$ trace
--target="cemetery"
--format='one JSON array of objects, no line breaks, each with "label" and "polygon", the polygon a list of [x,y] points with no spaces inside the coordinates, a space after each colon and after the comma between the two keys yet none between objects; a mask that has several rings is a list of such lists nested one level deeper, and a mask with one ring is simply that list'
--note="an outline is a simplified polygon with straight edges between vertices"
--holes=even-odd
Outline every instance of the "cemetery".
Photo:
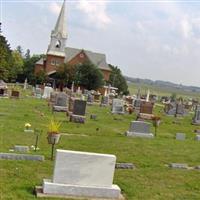
[{"label": "cemetery", "polygon": [[[55,91],[49,95],[49,99],[39,98],[30,89],[24,90],[18,86],[17,90],[20,95],[17,99],[12,97],[11,88],[8,87],[9,98],[0,98],[0,135],[1,139],[0,154],[1,188],[1,199],[35,199],[36,195],[38,199],[88,198],[95,199],[166,199],[179,198],[198,199],[200,194],[199,175],[199,154],[200,140],[198,128],[198,123],[193,124],[194,119],[198,119],[198,107],[186,115],[179,117],[166,115],[163,104],[157,101],[151,110],[147,109],[147,113],[154,116],[151,120],[147,119],[138,119],[138,105],[136,105],[136,111],[130,114],[125,108],[127,98],[117,97],[113,99],[113,104],[101,107],[101,101],[88,106],[86,101],[82,100],[79,94]],[[48,130],[48,126],[53,118],[59,123],[59,140],[47,141]],[[154,120],[157,116],[160,122],[155,133]],[[118,107],[114,109],[117,113],[113,113],[113,108],[116,98]],[[81,120],[70,120],[75,116],[80,116]],[[64,109],[56,109],[52,112],[54,106],[60,106]],[[41,88],[41,96],[46,91]],[[144,108],[140,108],[141,112],[145,112]],[[173,123],[176,119],[180,123]]]},{"label": "cemetery", "polygon": [[[156,70],[156,64],[164,68],[171,76],[177,71],[182,82],[181,68],[177,65],[183,65],[177,61],[175,71],[170,70],[160,62],[159,52],[167,56],[167,62],[174,56],[183,53],[187,57],[187,45],[178,48],[155,43],[157,35],[152,37],[146,37],[151,25],[148,20],[134,22],[134,28],[124,29],[126,23],[119,27],[125,32],[116,39],[115,35],[119,35],[116,22],[107,15],[107,1],[76,1],[76,7],[70,3],[70,24],[66,23],[66,8],[67,0],[61,2],[47,1],[29,2],[21,1],[23,6],[16,7],[9,13],[7,26],[13,23],[12,37],[21,35],[23,40],[22,45],[34,43],[36,52],[47,41],[46,31],[53,20],[53,15],[58,15],[54,28],[51,29],[49,41],[46,51],[38,55],[28,49],[24,52],[20,45],[15,49],[7,41],[15,41],[4,36],[5,25],[2,32],[0,23],[0,48],[1,52],[0,69],[0,200],[33,200],[37,199],[46,200],[80,199],[85,200],[165,200],[200,199],[200,92],[200,88],[193,86],[186,86],[165,81],[152,81],[148,79],[158,72],[157,77],[162,78],[160,71]],[[120,68],[107,62],[106,53],[110,56],[108,60],[116,63],[127,67],[127,75],[134,67],[134,75],[144,73],[145,79],[125,77]],[[15,23],[15,18],[22,15],[17,14],[13,18],[12,14],[23,8],[29,15],[34,10],[34,20],[26,16],[25,23]],[[195,29],[188,35],[188,22],[183,20],[182,24],[185,40],[189,35],[196,36]],[[154,68],[142,69],[142,66],[151,67],[148,59],[153,59]],[[162,18],[166,18],[159,9],[149,13],[156,13]],[[90,43],[86,46],[94,48],[91,50],[84,49],[84,42]],[[106,32],[109,25],[116,33]],[[191,20],[192,26],[196,26],[197,18]],[[79,34],[74,37],[67,37],[71,32]],[[89,32],[95,33],[98,29],[98,35],[89,36]],[[75,47],[69,47],[73,41],[77,41]],[[139,41],[131,45],[132,38]],[[124,14],[115,17],[123,20]],[[107,52],[103,53],[95,52],[102,49]],[[20,2],[12,0],[12,5]],[[21,24],[30,25],[21,28]],[[139,46],[143,42],[146,48]],[[157,53],[156,56],[152,54],[155,49]],[[145,55],[140,54],[144,48]],[[4,1],[1,6],[7,6]],[[111,5],[109,10],[115,10]],[[26,10],[28,4],[31,9]],[[131,35],[126,37],[128,31]],[[106,41],[106,36],[111,37]],[[41,28],[35,28],[39,24]],[[30,28],[34,28],[33,34]],[[88,19],[84,18],[87,13]],[[15,32],[16,26],[19,31]],[[44,2],[49,4],[43,6]],[[41,16],[37,13],[39,9]],[[40,23],[36,20],[38,16]]]}]

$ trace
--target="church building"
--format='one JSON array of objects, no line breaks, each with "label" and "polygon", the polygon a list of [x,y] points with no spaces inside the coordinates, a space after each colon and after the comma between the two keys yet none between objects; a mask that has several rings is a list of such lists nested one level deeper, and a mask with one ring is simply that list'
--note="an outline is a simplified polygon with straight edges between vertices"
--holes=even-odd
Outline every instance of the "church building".
[{"label": "church building", "polygon": [[68,36],[66,27],[65,8],[65,0],[64,1],[57,22],[54,29],[51,33],[51,40],[47,50],[46,56],[45,58],[41,58],[35,65],[35,74],[36,74],[41,71],[43,71],[49,76],[53,75],[56,71],[60,64],[66,63],[70,65],[74,65],[81,64],[85,62],[90,62],[96,66],[102,71],[104,78],[104,80],[108,81],[111,71],[106,61],[106,57],[105,54],[97,53],[90,51],[87,50],[68,47],[65,46]]}]

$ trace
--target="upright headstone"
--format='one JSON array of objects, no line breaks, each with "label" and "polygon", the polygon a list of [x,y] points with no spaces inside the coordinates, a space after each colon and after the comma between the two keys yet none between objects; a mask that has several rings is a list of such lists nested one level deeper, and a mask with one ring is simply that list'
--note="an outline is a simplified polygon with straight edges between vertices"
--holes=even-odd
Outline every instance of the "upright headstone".
[{"label": "upright headstone", "polygon": [[129,129],[126,133],[125,132],[126,136],[137,137],[152,138],[155,136],[150,132],[150,123],[145,122],[141,121],[132,121],[130,125]]},{"label": "upright headstone", "polygon": [[12,90],[11,93],[11,98],[19,98],[20,93],[19,92],[19,91]]},{"label": "upright headstone", "polygon": [[200,125],[200,105],[197,105],[195,110],[195,114],[192,121],[192,124],[196,125]]},{"label": "upright headstone", "polygon": [[72,114],[70,116],[70,121],[73,122],[80,123],[84,123],[85,121],[85,117],[86,105],[86,101],[77,99],[74,100],[74,105]]},{"label": "upright headstone", "polygon": [[121,192],[120,188],[116,185],[112,185],[114,173],[116,158],[114,155],[102,154],[84,152],[61,150],[57,149],[53,176],[52,180],[44,179],[42,189],[36,186],[37,196],[52,196],[50,195],[63,197],[90,198],[97,199],[95,198],[110,199],[121,199]]},{"label": "upright headstone", "polygon": [[183,116],[185,114],[184,105],[181,103],[177,103],[176,106],[176,111],[175,115],[176,117],[179,116]]},{"label": "upright headstone", "polygon": [[44,92],[42,98],[45,98],[49,99],[50,97],[51,92],[53,92],[53,88],[48,86],[45,86],[44,88]]},{"label": "upright headstone", "polygon": [[124,114],[124,104],[123,100],[119,99],[113,99],[112,108],[112,114]]},{"label": "upright headstone", "polygon": [[108,106],[109,104],[109,96],[102,96],[101,102],[100,106]]},{"label": "upright headstone", "polygon": [[94,97],[90,92],[87,97],[87,103],[88,105],[92,105],[94,102]]},{"label": "upright headstone", "polygon": [[42,96],[42,92],[41,88],[37,87],[35,89],[35,97],[37,98],[41,98]]},{"label": "upright headstone", "polygon": [[153,112],[153,103],[144,101],[142,101],[140,107],[140,113],[148,114],[152,114]]},{"label": "upright headstone", "polygon": [[26,90],[28,88],[27,79],[27,77],[24,82],[24,88],[22,89]]},{"label": "upright headstone", "polygon": [[68,98],[66,94],[63,92],[61,92],[56,95],[55,105],[54,103],[52,111],[55,112],[67,112],[67,98]]}]

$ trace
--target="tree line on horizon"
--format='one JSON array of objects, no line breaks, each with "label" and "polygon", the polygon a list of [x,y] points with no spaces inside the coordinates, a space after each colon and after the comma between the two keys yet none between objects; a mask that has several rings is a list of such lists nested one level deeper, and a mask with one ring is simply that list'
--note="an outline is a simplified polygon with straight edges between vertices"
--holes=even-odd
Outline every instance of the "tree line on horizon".
[{"label": "tree line on horizon", "polygon": [[[35,85],[36,84],[42,84],[48,81],[49,77],[42,71],[37,74],[34,73],[35,63],[40,59],[45,57],[45,54],[37,55],[31,55],[29,48],[24,52],[20,45],[15,48],[17,49],[12,50],[5,36],[2,35],[1,26],[0,22],[0,80],[3,80],[7,82],[18,82],[23,83],[27,79],[29,84]],[[121,70],[117,66],[109,65],[112,71],[109,79],[106,83],[103,79],[103,75],[101,71],[98,67],[89,62],[87,62],[82,64],[78,65],[71,66],[65,63],[60,65],[57,71],[53,76],[54,79],[56,79],[58,84],[69,87],[70,87],[73,81],[75,85],[81,86],[87,89],[91,90],[95,90],[104,85],[110,85],[118,88],[118,92],[122,94],[128,94],[128,87],[125,79],[122,74]]]}]

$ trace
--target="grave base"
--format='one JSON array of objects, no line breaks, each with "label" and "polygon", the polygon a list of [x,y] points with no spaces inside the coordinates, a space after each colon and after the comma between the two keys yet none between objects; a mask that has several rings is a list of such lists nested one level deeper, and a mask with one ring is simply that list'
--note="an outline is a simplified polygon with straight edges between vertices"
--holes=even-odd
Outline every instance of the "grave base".
[{"label": "grave base", "polygon": [[36,196],[39,197],[56,197],[74,199],[87,199],[96,200],[94,199],[102,200],[106,199],[119,200],[124,200],[123,196],[121,195],[121,191],[119,187],[117,185],[113,185],[109,188],[105,187],[99,188],[101,187],[90,187],[86,186],[70,185],[52,183],[51,180],[44,179],[43,182],[43,187],[38,187],[37,185],[35,189],[36,191]]},{"label": "grave base", "polygon": [[66,108],[68,107],[58,106],[53,106],[52,112],[67,112],[68,109]]},{"label": "grave base", "polygon": [[154,135],[151,133],[140,133],[127,131],[125,134],[126,136],[131,137],[136,137],[149,138],[154,138]]},{"label": "grave base", "polygon": [[85,118],[87,117],[84,116],[71,114],[70,117],[70,122],[81,123],[85,123]]},{"label": "grave base", "polygon": [[110,113],[115,114],[125,114],[125,112],[123,111],[121,112],[113,111]]},{"label": "grave base", "polygon": [[191,124],[193,125],[200,126],[200,122],[192,122]]}]

